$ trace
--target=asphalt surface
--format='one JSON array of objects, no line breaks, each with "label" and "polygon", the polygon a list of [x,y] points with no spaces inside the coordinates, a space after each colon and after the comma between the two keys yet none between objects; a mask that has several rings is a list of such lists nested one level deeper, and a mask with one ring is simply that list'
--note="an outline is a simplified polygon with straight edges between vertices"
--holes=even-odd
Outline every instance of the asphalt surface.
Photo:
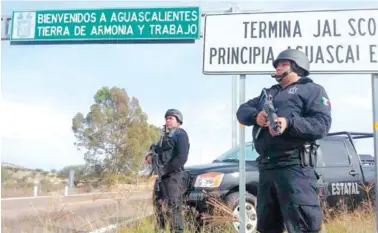
[{"label": "asphalt surface", "polygon": [[51,197],[47,197],[20,199],[2,199],[1,203],[2,215],[2,225],[1,232],[8,233],[53,233],[66,233],[91,232],[97,229],[101,228],[133,218],[146,215],[152,211],[151,191],[138,191],[136,192],[110,193],[91,195]]}]

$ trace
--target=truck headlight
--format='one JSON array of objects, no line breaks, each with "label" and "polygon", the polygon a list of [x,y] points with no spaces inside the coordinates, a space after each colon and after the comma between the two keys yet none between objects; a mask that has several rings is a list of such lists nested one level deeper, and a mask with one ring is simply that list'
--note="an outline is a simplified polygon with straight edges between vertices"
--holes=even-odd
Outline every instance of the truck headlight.
[{"label": "truck headlight", "polygon": [[221,183],[224,176],[224,174],[223,173],[213,172],[208,172],[210,173],[205,173],[198,176],[197,177],[195,182],[194,187],[207,188],[214,188],[219,187]]}]

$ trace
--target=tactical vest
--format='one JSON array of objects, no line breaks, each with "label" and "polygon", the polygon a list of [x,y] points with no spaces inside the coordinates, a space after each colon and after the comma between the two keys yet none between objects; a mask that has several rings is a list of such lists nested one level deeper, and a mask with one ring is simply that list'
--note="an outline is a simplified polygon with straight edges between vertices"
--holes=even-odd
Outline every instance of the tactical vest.
[{"label": "tactical vest", "polygon": [[158,148],[157,148],[159,160],[159,164],[160,166],[164,166],[165,165],[171,161],[174,155],[175,145],[174,139],[173,139],[175,132],[179,130],[180,129],[175,129],[177,130],[172,130],[169,134],[165,134],[164,137],[163,137],[160,145],[157,145]]}]

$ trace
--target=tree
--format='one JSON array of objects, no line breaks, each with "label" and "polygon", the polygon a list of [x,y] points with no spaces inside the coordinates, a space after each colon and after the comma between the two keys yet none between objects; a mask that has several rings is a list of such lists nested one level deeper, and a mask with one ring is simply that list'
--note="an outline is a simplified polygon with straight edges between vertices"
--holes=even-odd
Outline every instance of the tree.
[{"label": "tree", "polygon": [[80,112],[75,115],[72,121],[72,129],[77,140],[75,143],[79,150],[83,147],[86,151],[84,157],[87,165],[91,172],[99,175],[110,174],[134,174],[139,168],[143,156],[153,141],[157,141],[159,136],[159,128],[147,123],[147,114],[143,112],[138,100],[134,97],[130,98],[125,90],[117,87],[110,88],[104,87],[97,91],[94,97],[94,102],[86,116]]}]

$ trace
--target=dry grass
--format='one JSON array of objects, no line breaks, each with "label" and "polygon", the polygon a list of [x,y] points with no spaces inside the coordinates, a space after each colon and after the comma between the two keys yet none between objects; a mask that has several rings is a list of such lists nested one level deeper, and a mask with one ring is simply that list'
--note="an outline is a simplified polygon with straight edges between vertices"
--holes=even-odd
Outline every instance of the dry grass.
[{"label": "dry grass", "polygon": [[152,177],[146,176],[137,178],[135,184],[119,184],[115,187],[111,188],[110,191],[118,192],[119,191],[126,190],[130,190],[130,189],[135,191],[140,190],[152,190],[154,185],[155,179],[156,181],[156,177],[155,175],[151,176]]},{"label": "dry grass", "polygon": [[[322,233],[370,233],[375,232],[375,209],[372,205],[372,201],[369,194],[367,200],[367,201],[362,202],[360,206],[352,211],[347,208],[345,204],[341,202],[336,208],[328,208],[323,205],[323,218]],[[234,216],[230,208],[216,197],[210,197],[208,203],[208,204],[212,206],[214,210],[210,213],[205,214],[201,217],[205,221],[205,226],[202,232],[222,233],[225,232],[236,232],[231,225],[232,222],[239,221],[239,218]],[[145,233],[153,232],[155,223],[153,220],[154,216],[150,217],[123,228],[118,229],[117,233],[132,233],[136,232]],[[185,225],[185,233],[194,232],[195,224],[191,214],[185,214],[186,218]],[[366,193],[370,193],[370,191],[373,187],[373,183],[362,187]],[[163,233],[169,233],[168,229]]]},{"label": "dry grass", "polygon": [[[89,183],[82,184],[77,187],[70,189],[70,194],[76,194],[108,192],[119,192],[123,190],[149,190],[153,188],[153,183],[156,177],[152,176],[153,177],[140,177],[136,178],[134,184],[119,184],[115,187],[109,187],[105,185],[96,185]],[[21,179],[16,179],[12,180],[8,180],[7,183],[2,183],[1,192],[1,198],[24,197],[29,197],[34,195],[34,184],[29,182],[29,184]],[[55,183],[48,181],[39,185],[38,188],[38,196],[45,196],[64,195],[65,185],[66,187],[66,181],[63,180],[59,181],[53,180]],[[40,179],[46,180],[44,177]]]},{"label": "dry grass", "polygon": [[[322,229],[322,233],[370,233],[375,232],[375,210],[371,208],[369,204],[363,204],[361,207],[352,212],[343,209],[330,219],[325,220]],[[238,221],[227,208],[224,204],[217,203],[222,210],[220,212],[225,211],[217,215],[208,216],[203,217],[208,221],[208,225],[206,225],[202,232],[222,233],[225,232],[235,232],[231,224],[232,221]],[[150,217],[123,228],[117,230],[117,233],[149,233],[154,232],[154,216]],[[194,223],[187,220],[185,223],[185,233],[193,232]],[[163,233],[169,233],[168,228]]]},{"label": "dry grass", "polygon": [[375,232],[375,210],[371,206],[367,204],[363,204],[359,208],[352,212],[345,209],[341,211],[335,216],[328,220],[324,225],[324,232],[331,233],[370,233]]},{"label": "dry grass", "polygon": [[[151,200],[151,192],[154,178],[152,178],[145,183],[139,183],[140,189],[151,189],[145,193],[146,197],[144,201],[135,199],[132,195],[133,187],[129,186],[118,188],[118,193],[108,204],[96,205],[102,199],[100,195],[93,195],[91,198],[93,203],[84,208],[82,207],[73,208],[72,206],[62,203],[62,195],[56,195],[48,200],[49,204],[48,208],[43,210],[35,209],[35,213],[13,221],[2,219],[2,232],[20,232],[37,233],[63,232],[62,229],[70,229],[74,232],[83,231],[92,231],[95,229],[118,222],[122,222],[132,217],[146,215],[152,211]],[[362,203],[355,211],[349,211],[342,202],[338,208],[330,208],[324,207],[324,217],[323,232],[330,233],[368,233],[375,232],[375,210],[369,201]],[[232,212],[217,196],[209,197],[208,204],[214,207],[212,212],[201,216],[205,224],[203,232],[235,232],[231,223],[239,220]],[[129,226],[118,227],[116,233],[149,233],[154,232],[155,221],[155,217],[151,216],[128,225]],[[190,209],[183,210],[185,218],[185,233],[193,232],[196,227],[195,215]],[[18,231],[9,231],[16,226]],[[364,187],[369,194],[369,187]],[[169,233],[168,227],[165,232]],[[2,218],[7,217],[3,215]]]},{"label": "dry grass", "polygon": [[336,208],[329,208],[325,205],[323,205],[324,227],[324,232],[331,233],[370,233],[375,232],[375,208],[373,205],[373,200],[371,197],[371,192],[374,187],[374,182],[367,185],[359,185],[364,191],[367,197],[359,206],[352,211],[348,209],[346,204],[342,201],[339,202]]}]

